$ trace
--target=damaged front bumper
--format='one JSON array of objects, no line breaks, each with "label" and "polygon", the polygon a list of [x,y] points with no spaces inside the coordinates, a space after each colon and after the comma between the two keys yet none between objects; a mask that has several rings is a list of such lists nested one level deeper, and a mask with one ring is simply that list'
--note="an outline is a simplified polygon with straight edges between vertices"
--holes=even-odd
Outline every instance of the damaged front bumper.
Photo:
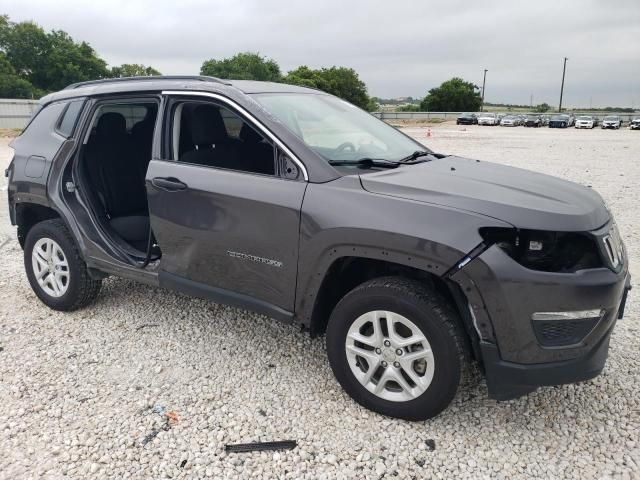
[{"label": "damaged front bumper", "polygon": [[628,291],[631,287],[626,253],[616,270],[606,267],[582,270],[572,273],[558,273],[531,270],[520,265],[494,244],[451,276],[465,291],[476,330],[480,338],[479,351],[486,377],[490,397],[500,400],[512,399],[533,391],[540,386],[570,383],[587,380],[599,374],[604,367],[608,352],[609,339],[617,319],[622,317]]}]

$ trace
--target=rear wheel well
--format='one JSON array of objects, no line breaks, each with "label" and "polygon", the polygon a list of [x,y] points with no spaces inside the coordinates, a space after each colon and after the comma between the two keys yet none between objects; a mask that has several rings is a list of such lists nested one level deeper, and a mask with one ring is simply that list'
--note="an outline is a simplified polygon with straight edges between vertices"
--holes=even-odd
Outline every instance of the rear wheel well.
[{"label": "rear wheel well", "polygon": [[48,207],[41,205],[29,203],[18,203],[16,206],[16,220],[18,241],[23,249],[24,247],[25,239],[31,228],[35,225],[45,220],[60,218],[60,215],[54,210]]},{"label": "rear wheel well", "polygon": [[359,257],[343,257],[336,260],[327,271],[319,290],[311,318],[310,329],[312,335],[319,335],[324,333],[333,310],[339,301],[350,291],[360,284],[375,278],[389,276],[395,276],[412,279],[422,283],[442,295],[458,314],[468,345],[476,358],[478,339],[471,322],[464,294],[456,285],[428,272],[404,265],[391,262]]}]

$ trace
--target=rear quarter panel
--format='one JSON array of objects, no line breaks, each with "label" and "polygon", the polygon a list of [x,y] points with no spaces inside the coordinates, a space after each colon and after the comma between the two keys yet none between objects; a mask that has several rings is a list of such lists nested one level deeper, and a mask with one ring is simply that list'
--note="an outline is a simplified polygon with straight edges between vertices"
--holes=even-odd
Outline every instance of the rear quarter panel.
[{"label": "rear quarter panel", "polygon": [[[22,134],[11,142],[10,146],[14,149],[14,158],[9,171],[9,200],[11,211],[15,208],[16,203],[24,202],[50,206],[47,194],[47,182],[53,159],[66,139],[54,130],[54,125],[65,107],[65,103],[57,103],[48,106],[41,110]],[[12,219],[15,219],[12,211]]]}]

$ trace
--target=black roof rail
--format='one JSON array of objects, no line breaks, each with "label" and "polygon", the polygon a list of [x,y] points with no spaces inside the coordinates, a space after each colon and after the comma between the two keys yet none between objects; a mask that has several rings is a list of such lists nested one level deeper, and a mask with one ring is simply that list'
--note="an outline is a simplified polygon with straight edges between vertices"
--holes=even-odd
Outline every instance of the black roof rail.
[{"label": "black roof rail", "polygon": [[168,80],[193,80],[207,82],[212,82],[230,85],[229,82],[212,76],[192,75],[193,76],[185,75],[156,75],[152,76],[137,76],[129,77],[109,78],[73,83],[64,88],[64,90],[73,89],[91,85],[96,85],[132,81],[145,81]]}]

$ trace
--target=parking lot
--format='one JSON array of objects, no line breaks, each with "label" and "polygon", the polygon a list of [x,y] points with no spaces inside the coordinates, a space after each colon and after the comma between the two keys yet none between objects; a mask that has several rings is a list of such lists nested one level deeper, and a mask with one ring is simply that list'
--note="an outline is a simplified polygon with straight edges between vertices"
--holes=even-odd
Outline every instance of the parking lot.
[{"label": "parking lot", "polygon": [[[105,281],[98,301],[87,309],[71,313],[49,311],[32,293],[24,273],[22,255],[3,199],[0,203],[0,398],[3,409],[0,478],[223,478],[506,478],[632,478],[640,476],[640,355],[638,344],[640,310],[635,289],[630,296],[625,317],[614,330],[608,363],[603,375],[583,384],[545,388],[513,402],[489,401],[485,383],[479,379],[465,386],[449,409],[431,421],[414,423],[382,417],[357,405],[340,389],[327,363],[323,338],[312,339],[297,328],[254,314],[114,278]],[[594,187],[606,199],[625,239],[634,279],[640,274],[640,131],[458,126],[450,122],[436,126],[414,125],[403,129],[435,151],[502,163],[553,175]],[[294,439],[299,447],[285,452],[225,453],[223,445],[230,443]],[[6,168],[9,155],[8,138],[0,138],[0,168]],[[0,180],[2,196],[6,196],[6,178]],[[175,413],[175,421],[166,422],[166,412]]]}]

